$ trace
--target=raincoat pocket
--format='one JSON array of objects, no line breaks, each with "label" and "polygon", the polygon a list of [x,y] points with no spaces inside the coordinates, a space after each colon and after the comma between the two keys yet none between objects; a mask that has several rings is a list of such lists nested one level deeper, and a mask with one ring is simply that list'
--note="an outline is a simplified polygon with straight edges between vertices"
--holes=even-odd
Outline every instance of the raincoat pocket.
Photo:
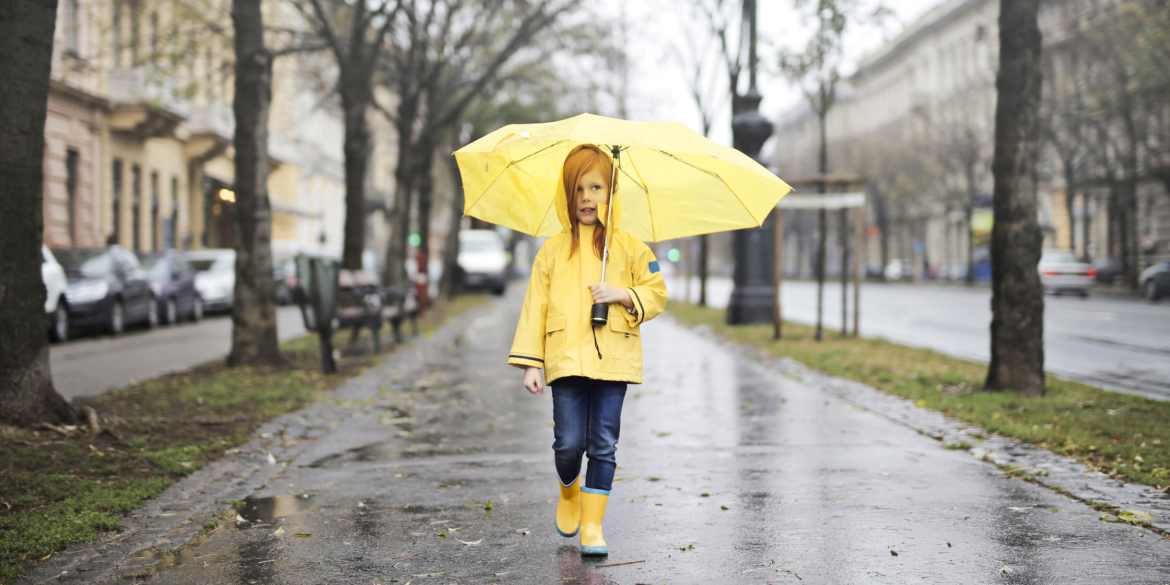
[{"label": "raincoat pocket", "polygon": [[624,317],[620,315],[609,315],[609,326],[611,331],[610,342],[610,350],[614,358],[625,361],[641,361],[641,347],[638,326],[630,326]]},{"label": "raincoat pocket", "polygon": [[567,315],[556,315],[547,317],[546,324],[545,357],[546,366],[561,358],[565,352],[567,335],[565,330]]}]

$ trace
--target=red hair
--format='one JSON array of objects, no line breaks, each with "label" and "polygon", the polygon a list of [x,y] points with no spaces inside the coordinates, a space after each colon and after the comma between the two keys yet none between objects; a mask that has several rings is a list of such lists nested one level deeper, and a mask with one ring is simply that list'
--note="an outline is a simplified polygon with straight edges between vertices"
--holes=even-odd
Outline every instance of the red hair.
[{"label": "red hair", "polygon": [[[576,200],[577,188],[583,176],[590,171],[598,171],[610,192],[607,196],[606,205],[612,197],[612,191],[616,191],[617,185],[612,176],[613,170],[613,161],[596,145],[586,144],[577,147],[569,154],[564,163],[562,171],[566,200],[572,238],[570,257],[576,252],[579,244],[579,224],[576,211],[577,202]],[[598,258],[602,257],[608,226],[599,220],[600,227],[594,231],[593,242]],[[612,180],[613,187],[609,188]]]}]

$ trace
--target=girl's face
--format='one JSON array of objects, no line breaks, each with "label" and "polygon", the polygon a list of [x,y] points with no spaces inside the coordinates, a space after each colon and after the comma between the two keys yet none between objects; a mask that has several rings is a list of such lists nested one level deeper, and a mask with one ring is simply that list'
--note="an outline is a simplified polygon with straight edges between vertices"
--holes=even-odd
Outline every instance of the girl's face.
[{"label": "girl's face", "polygon": [[607,202],[608,186],[604,182],[601,174],[595,169],[587,172],[582,176],[577,187],[576,200],[576,210],[578,223],[586,225],[594,225],[598,220],[598,204]]}]

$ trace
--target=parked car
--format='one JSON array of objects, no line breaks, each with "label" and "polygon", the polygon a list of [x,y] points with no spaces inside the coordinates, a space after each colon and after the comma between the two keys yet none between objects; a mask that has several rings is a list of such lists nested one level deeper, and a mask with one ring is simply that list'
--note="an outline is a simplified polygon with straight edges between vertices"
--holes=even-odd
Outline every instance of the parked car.
[{"label": "parked car", "polygon": [[226,311],[232,308],[234,293],[236,252],[231,249],[211,249],[187,252],[186,257],[195,272],[195,287],[203,301],[204,311]]},{"label": "parked car", "polygon": [[884,278],[888,281],[897,281],[905,279],[909,279],[912,275],[912,270],[909,262],[905,260],[895,259],[888,262],[883,271]]},{"label": "parked car", "polygon": [[290,258],[283,261],[278,261],[274,260],[274,265],[273,274],[275,282],[275,288],[276,300],[278,305],[287,305],[293,303],[294,299],[293,292],[297,286],[296,282],[296,269],[294,259]]},{"label": "parked car", "polygon": [[78,327],[100,327],[112,334],[122,333],[129,324],[142,323],[153,329],[158,324],[158,310],[147,276],[135,255],[121,246],[114,245],[107,248],[60,249],[53,252],[64,270],[67,278],[66,298],[70,325]]},{"label": "parked car", "polygon": [[1079,294],[1083,297],[1089,297],[1091,286],[1096,277],[1096,269],[1088,263],[1080,261],[1072,250],[1049,249],[1043,251],[1038,267],[1041,283],[1045,293],[1049,292],[1058,295],[1068,292]]},{"label": "parked car", "polygon": [[493,230],[462,230],[459,234],[459,251],[457,262],[462,286],[466,289],[490,289],[494,294],[502,295],[506,287],[506,271],[508,262],[503,241],[499,234]]},{"label": "parked car", "polygon": [[52,341],[63,341],[67,339],[69,328],[66,294],[67,280],[64,270],[47,246],[42,243],[42,277],[46,290],[45,308],[47,319],[49,335]]},{"label": "parked car", "polygon": [[188,317],[195,321],[202,320],[204,312],[203,301],[195,287],[195,272],[188,261],[178,252],[170,250],[156,253],[140,253],[139,257],[147,273],[156,301],[161,319],[166,324],[176,324],[180,318]]},{"label": "parked car", "polygon": [[961,281],[966,279],[968,269],[966,262],[946,262],[939,269],[938,278],[950,281]]},{"label": "parked car", "polygon": [[1156,301],[1165,296],[1170,296],[1170,261],[1165,261],[1148,268],[1141,273],[1140,280],[1142,284],[1144,296],[1151,301]]}]

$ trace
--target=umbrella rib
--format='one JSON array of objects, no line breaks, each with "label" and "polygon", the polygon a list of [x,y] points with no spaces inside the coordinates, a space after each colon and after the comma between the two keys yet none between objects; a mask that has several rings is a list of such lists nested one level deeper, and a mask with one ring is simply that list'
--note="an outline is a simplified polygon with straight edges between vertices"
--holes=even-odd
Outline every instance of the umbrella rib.
[{"label": "umbrella rib", "polygon": [[653,241],[657,242],[659,234],[656,231],[652,206],[652,202],[647,187],[645,187],[645,182],[637,168],[636,164],[633,160],[631,151],[627,150],[627,158],[638,177],[642,182],[643,190],[645,194],[651,226],[651,236]]},{"label": "umbrella rib", "polygon": [[[756,221],[754,216],[748,206],[733,188],[718,174],[696,166],[682,159],[667,152],[657,149],[652,149],[679,162],[709,175],[720,180],[725,186],[736,198],[740,203],[744,210],[747,211],[754,221]],[[762,226],[762,222],[757,222],[757,227]]]},{"label": "umbrella rib", "polygon": [[540,154],[565,142],[568,140],[560,140],[521,158],[509,162],[505,169]]},{"label": "umbrella rib", "polygon": [[659,149],[649,149],[674,159],[677,161],[718,179],[723,180],[721,176],[713,172],[696,166],[674,155]]}]

